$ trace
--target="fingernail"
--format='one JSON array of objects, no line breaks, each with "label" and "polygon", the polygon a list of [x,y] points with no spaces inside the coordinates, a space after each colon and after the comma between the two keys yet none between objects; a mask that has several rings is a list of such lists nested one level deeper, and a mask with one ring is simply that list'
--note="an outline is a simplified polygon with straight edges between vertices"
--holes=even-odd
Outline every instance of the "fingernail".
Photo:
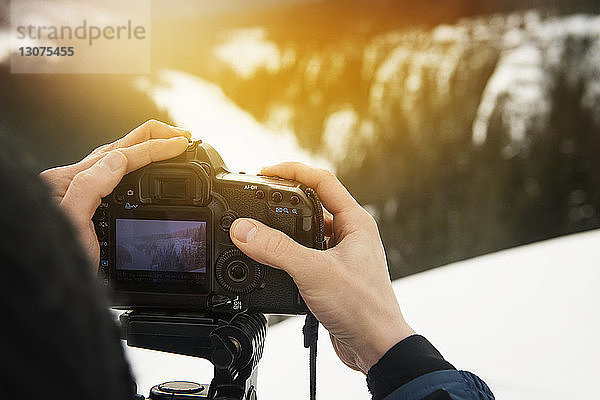
[{"label": "fingernail", "polygon": [[191,132],[187,130],[182,128],[174,127],[177,130],[184,136],[188,138],[188,139],[191,138]]},{"label": "fingernail", "polygon": [[255,236],[257,231],[257,226],[245,219],[241,219],[235,223],[234,227],[233,232],[234,237],[241,242],[246,243],[250,242]]},{"label": "fingernail", "polygon": [[168,139],[168,140],[172,142],[181,142],[185,141],[186,145],[189,144],[189,139],[185,137],[179,136]]},{"label": "fingernail", "polygon": [[100,165],[108,169],[112,172],[114,172],[118,170],[122,167],[124,159],[123,155],[117,151],[112,151],[107,155],[100,161]]}]

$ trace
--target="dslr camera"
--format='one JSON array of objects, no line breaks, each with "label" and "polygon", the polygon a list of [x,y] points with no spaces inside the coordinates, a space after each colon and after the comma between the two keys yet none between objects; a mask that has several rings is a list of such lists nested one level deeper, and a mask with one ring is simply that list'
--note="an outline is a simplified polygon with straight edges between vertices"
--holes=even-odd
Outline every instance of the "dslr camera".
[{"label": "dslr camera", "polygon": [[198,142],[191,143],[183,154],[169,160],[153,163],[126,175],[112,193],[103,199],[93,219],[100,246],[99,277],[108,289],[111,305],[116,308],[147,310],[184,310],[223,313],[251,312],[285,314],[305,314],[308,310],[290,276],[285,272],[256,262],[245,255],[233,245],[228,230],[237,217],[253,218],[285,233],[302,245],[319,249],[325,248],[322,208],[315,191],[297,182],[274,177],[229,172],[219,154],[210,145]]}]

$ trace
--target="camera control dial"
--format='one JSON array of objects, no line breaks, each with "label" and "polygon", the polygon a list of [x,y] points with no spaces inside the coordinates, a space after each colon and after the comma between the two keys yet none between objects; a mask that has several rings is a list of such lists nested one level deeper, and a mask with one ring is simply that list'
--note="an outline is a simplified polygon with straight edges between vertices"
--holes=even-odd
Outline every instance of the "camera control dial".
[{"label": "camera control dial", "polygon": [[215,271],[216,278],[219,284],[226,290],[235,293],[243,294],[248,293],[257,288],[261,284],[264,274],[263,267],[248,257],[238,249],[229,249],[221,254],[217,261]]}]

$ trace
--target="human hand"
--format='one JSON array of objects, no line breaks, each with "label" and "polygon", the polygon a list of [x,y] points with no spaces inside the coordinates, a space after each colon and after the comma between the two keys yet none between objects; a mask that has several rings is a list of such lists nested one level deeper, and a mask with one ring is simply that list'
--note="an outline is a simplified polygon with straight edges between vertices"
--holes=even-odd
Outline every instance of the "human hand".
[{"label": "human hand", "polygon": [[285,163],[263,169],[262,174],[296,180],[316,190],[325,208],[326,233],[330,238],[330,249],[323,251],[304,247],[283,233],[252,219],[242,218],[236,220],[229,231],[235,245],[249,257],[261,263],[284,270],[291,275],[308,307],[329,332],[333,346],[338,356],[347,366],[366,373],[395,343],[415,333],[403,317],[390,281],[385,254],[376,223],[369,213],[362,208],[332,173],[297,163]]},{"label": "human hand", "polygon": [[168,159],[177,156],[185,150],[191,135],[188,131],[153,120],[149,120],[115,142],[98,147],[78,163],[42,171],[40,175],[50,188],[52,196],[70,219],[76,230],[81,243],[86,250],[94,268],[98,268],[99,258],[99,246],[93,223],[92,218],[103,197],[111,193],[125,174],[140,168],[152,162]]}]

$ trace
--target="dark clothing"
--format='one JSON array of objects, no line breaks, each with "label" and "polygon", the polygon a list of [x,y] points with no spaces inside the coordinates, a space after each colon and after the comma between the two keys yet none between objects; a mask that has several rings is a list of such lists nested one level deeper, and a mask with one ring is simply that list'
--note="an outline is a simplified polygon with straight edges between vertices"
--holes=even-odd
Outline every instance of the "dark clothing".
[{"label": "dark clothing", "polygon": [[465,371],[447,370],[443,370],[426,374],[413,380],[397,389],[383,399],[385,400],[488,400],[494,400],[494,396],[490,390],[484,382],[474,374]]},{"label": "dark clothing", "polygon": [[396,389],[412,380],[428,373],[440,370],[455,370],[454,366],[447,362],[432,344],[425,337],[418,335],[413,335],[401,341],[391,348],[369,371],[367,377],[367,381],[369,389],[375,400],[379,400],[384,398]]},{"label": "dark clothing", "polygon": [[463,371],[458,371],[444,359],[437,349],[425,338],[419,335],[412,335],[393,346],[369,371],[367,377],[367,383],[374,400],[493,400],[494,396],[486,384],[473,374]]},{"label": "dark clothing", "polygon": [[1,397],[11,400],[41,398],[45,399],[132,400],[135,391],[131,374],[123,353],[117,330],[85,254],[77,243],[73,230],[58,208],[49,197],[48,192],[34,171],[26,166],[16,150],[0,137],[0,262],[2,273],[0,279],[0,312],[3,327],[0,331],[0,353],[2,358],[0,378]]}]

